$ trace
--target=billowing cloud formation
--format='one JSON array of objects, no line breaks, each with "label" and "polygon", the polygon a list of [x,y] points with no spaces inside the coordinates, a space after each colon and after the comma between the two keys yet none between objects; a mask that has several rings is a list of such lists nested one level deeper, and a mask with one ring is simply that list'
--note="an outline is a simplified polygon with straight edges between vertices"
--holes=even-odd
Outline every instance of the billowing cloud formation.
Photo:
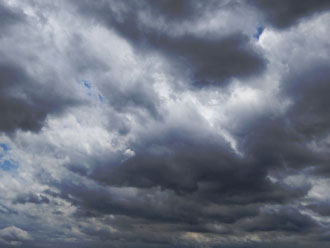
[{"label": "billowing cloud formation", "polygon": [[329,169],[330,121],[329,110],[330,72],[329,49],[330,15],[328,1],[282,1],[208,0],[203,2],[182,0],[76,1],[12,1],[0,1],[0,161],[0,247],[54,248],[59,247],[122,247],[126,248],[223,247],[229,248],[258,247],[286,248],[328,247],[330,227]]},{"label": "billowing cloud formation", "polygon": [[26,241],[31,239],[31,238],[27,232],[15,226],[11,226],[0,230],[0,241],[2,244],[3,245],[16,246],[21,245],[23,241]]},{"label": "billowing cloud formation", "polygon": [[191,82],[198,85],[219,84],[223,84],[233,77],[245,77],[261,73],[265,66],[266,61],[253,45],[249,42],[249,38],[242,33],[235,34],[235,33],[224,36],[216,32],[203,32],[197,33],[179,26],[183,23],[190,20],[192,25],[217,8],[230,10],[230,4],[225,1],[207,1],[203,4],[198,2],[186,1],[139,1],[133,1],[125,3],[119,3],[115,1],[105,1],[97,2],[81,1],[79,8],[80,12],[84,15],[94,17],[121,35],[131,43],[138,50],[148,50],[160,52],[168,58],[174,67],[180,67],[180,72],[185,72],[192,77]]},{"label": "billowing cloud formation", "polygon": [[0,85],[1,103],[1,107],[2,118],[0,126],[0,131],[13,131],[17,129],[37,131],[42,127],[47,114],[61,112],[67,105],[74,104],[74,100],[66,99],[59,94],[57,95],[52,92],[53,84],[56,84],[56,81],[45,82],[46,86],[40,89],[40,84],[45,83],[43,82],[35,82],[24,70],[24,69],[14,65],[12,65],[6,61],[0,67],[0,76],[1,80]]}]

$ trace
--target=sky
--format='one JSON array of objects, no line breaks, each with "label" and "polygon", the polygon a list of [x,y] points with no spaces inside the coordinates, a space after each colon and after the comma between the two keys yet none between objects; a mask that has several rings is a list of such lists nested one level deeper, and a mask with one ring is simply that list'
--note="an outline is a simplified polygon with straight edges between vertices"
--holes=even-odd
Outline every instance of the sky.
[{"label": "sky", "polygon": [[330,1],[326,0],[85,0],[0,0],[0,247],[49,248],[264,248],[326,248],[330,246],[330,14]]}]

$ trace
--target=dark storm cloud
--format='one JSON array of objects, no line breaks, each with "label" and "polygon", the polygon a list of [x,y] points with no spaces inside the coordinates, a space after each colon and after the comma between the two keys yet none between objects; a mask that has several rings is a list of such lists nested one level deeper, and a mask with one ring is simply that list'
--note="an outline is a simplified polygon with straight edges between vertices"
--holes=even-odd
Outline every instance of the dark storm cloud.
[{"label": "dark storm cloud", "polygon": [[[207,223],[220,223],[235,224],[239,219],[249,218],[253,220],[259,214],[259,207],[265,204],[283,204],[294,201],[304,196],[310,188],[308,184],[299,187],[295,187],[280,183],[271,182],[267,177],[269,166],[239,157],[220,137],[214,137],[202,134],[198,138],[192,133],[181,130],[173,129],[158,136],[146,136],[133,146],[136,155],[120,164],[114,162],[95,164],[91,169],[86,169],[82,175],[89,177],[104,185],[114,186],[115,188],[132,187],[139,189],[139,194],[132,198],[119,197],[104,190],[87,188],[81,185],[75,185],[67,181],[55,185],[61,192],[61,197],[67,199],[78,207],[77,216],[83,217],[102,216],[111,214],[128,216],[146,221],[147,226],[165,223],[182,224],[181,230],[208,233],[219,231],[206,227]],[[77,172],[76,168],[68,166],[72,171]]]},{"label": "dark storm cloud", "polygon": [[143,5],[154,12],[156,16],[159,15],[163,17],[168,21],[182,21],[194,19],[198,18],[210,12],[215,11],[222,4],[226,2],[222,0],[206,0],[202,2],[186,0],[179,0],[181,1],[173,0],[159,0],[161,1],[146,0]]},{"label": "dark storm cloud", "polygon": [[287,110],[284,114],[273,116],[268,114],[254,119],[251,123],[246,123],[237,130],[237,138],[239,141],[240,147],[246,154],[250,154],[261,166],[266,166],[277,171],[285,170],[284,175],[292,170],[299,170],[314,167],[320,174],[328,173],[328,165],[330,158],[328,152],[323,149],[313,149],[310,144],[315,142],[321,145],[323,140],[329,132],[330,126],[329,127],[330,117],[328,109],[330,102],[327,93],[330,89],[329,74],[330,69],[328,60],[318,59],[306,64],[302,63],[298,66],[291,66],[287,74],[283,75],[281,86],[281,98],[290,99],[291,103]]},{"label": "dark storm cloud", "polygon": [[330,216],[330,202],[326,201],[322,201],[318,202],[307,205],[307,209],[308,208],[312,210],[322,216]]},{"label": "dark storm cloud", "polygon": [[53,85],[56,84],[56,78],[52,81],[44,82],[40,82],[34,78],[22,67],[9,61],[0,61],[0,110],[1,114],[0,131],[5,132],[12,132],[18,129],[34,131],[38,131],[43,125],[43,123],[48,114],[54,114],[62,112],[67,106],[75,104],[77,102],[72,99],[68,99],[55,93]]},{"label": "dark storm cloud", "polygon": [[267,117],[259,119],[257,124],[244,131],[244,137],[241,144],[246,153],[253,157],[260,166],[265,166],[271,169],[277,170],[296,169],[301,169],[308,166],[324,163],[326,158],[320,153],[311,149],[306,139],[293,127],[294,123],[289,121],[285,115],[283,120],[281,117],[279,118],[268,119]]},{"label": "dark storm cloud", "polygon": [[277,28],[283,29],[298,23],[301,19],[309,17],[314,14],[322,12],[328,10],[330,7],[330,2],[327,0],[266,0],[254,0],[246,2],[251,3],[258,7],[263,13],[269,23]]},{"label": "dark storm cloud", "polygon": [[177,38],[172,38],[160,37],[159,40],[150,41],[156,49],[160,49],[171,58],[174,64],[182,65],[192,71],[193,79],[193,83],[200,86],[209,84],[222,85],[228,82],[228,80],[234,77],[247,77],[262,72],[265,66],[265,62],[260,55],[249,43],[249,38],[241,34],[234,34],[223,38],[209,37],[203,37],[203,38],[187,35]]},{"label": "dark storm cloud", "polygon": [[312,229],[317,227],[317,222],[313,220],[310,216],[302,214],[295,208],[284,208],[277,211],[269,211],[268,213],[264,213],[258,216],[247,229],[251,232],[258,231],[282,231],[302,233],[306,233]]},{"label": "dark storm cloud", "polygon": [[[190,132],[179,129],[171,129],[156,137],[140,139],[141,143],[131,144],[136,155],[119,164],[112,162],[108,163],[104,162],[91,168],[91,171],[84,173],[95,180],[114,186],[123,186],[145,188],[158,187],[171,190],[180,195],[191,194],[199,200],[215,202],[243,204],[262,202],[285,202],[304,195],[309,189],[309,184],[299,189],[272,182],[267,178],[268,170],[281,165],[279,161],[274,161],[274,165],[265,163],[265,158],[257,151],[252,151],[243,158],[236,154],[232,149],[221,137],[201,134],[197,136]],[[263,145],[259,144],[257,149],[262,149]]]},{"label": "dark storm cloud", "polygon": [[[26,247],[166,247],[219,247],[224,248],[271,247],[275,248],[328,247],[326,235],[330,228],[306,213],[313,213],[329,217],[329,202],[308,199],[313,184],[308,180],[311,176],[328,178],[330,157],[328,153],[329,144],[323,140],[330,132],[329,122],[330,62],[325,59],[294,61],[287,64],[280,82],[278,99],[291,101],[283,112],[257,114],[248,121],[241,121],[240,116],[235,117],[236,122],[227,130],[237,141],[237,151],[218,133],[219,123],[209,123],[197,109],[191,114],[188,107],[181,105],[176,117],[171,115],[177,109],[162,109],[162,104],[167,105],[149,82],[151,77],[129,78],[130,82],[122,82],[108,72],[116,69],[89,51],[85,35],[77,35],[63,46],[73,46],[69,60],[79,74],[95,76],[95,81],[87,82],[86,91],[100,90],[107,104],[91,108],[110,116],[101,116],[111,122],[108,130],[102,129],[103,120],[91,120],[96,136],[106,134],[106,141],[97,138],[98,145],[94,146],[92,133],[70,146],[64,140],[76,137],[66,123],[53,127],[52,134],[44,133],[27,136],[26,140],[13,139],[9,156],[17,150],[23,159],[32,157],[33,161],[22,165],[19,176],[30,177],[43,189],[42,194],[16,194],[8,204],[14,208],[16,219],[31,227],[28,231],[37,236],[37,241],[15,239],[15,233],[25,233],[17,229],[3,236],[4,242],[19,241]],[[165,57],[175,70],[174,78],[189,76],[193,85],[228,85],[232,78],[248,79],[263,72],[266,67],[266,60],[247,35],[236,31],[225,35],[179,30],[180,23],[195,24],[203,18],[211,16],[228,1],[237,3],[241,1],[134,0],[128,1],[71,1],[79,10],[83,17],[103,24],[129,41],[141,56],[158,53]],[[49,114],[58,114],[78,102],[64,94],[56,87],[58,79],[55,73],[43,81],[18,59],[14,63],[4,55],[0,60],[0,132],[13,132],[18,129],[25,131],[39,131]],[[279,28],[287,27],[327,7],[326,1],[255,1],[250,1],[259,8],[271,24]],[[18,13],[0,4],[0,14],[7,26],[22,21]],[[42,156],[25,154],[31,149],[22,151],[24,142],[42,149]],[[210,93],[209,88],[199,89],[186,92],[199,100]],[[0,204],[0,222],[10,223],[8,206]],[[86,109],[79,110],[71,114],[76,127],[85,127],[78,112]],[[115,141],[116,129],[125,137],[124,144]],[[45,210],[39,217],[31,218],[34,208]],[[151,114],[137,121],[141,109]],[[52,145],[56,151],[48,152],[40,144]],[[116,151],[108,151],[110,142]],[[65,129],[64,138],[58,127]],[[119,71],[120,76],[131,71]],[[73,16],[85,25],[86,21]],[[173,108],[182,103],[178,99]],[[40,170],[35,164],[43,163]],[[14,184],[20,181],[13,176]],[[42,139],[44,143],[33,139]]]},{"label": "dark storm cloud", "polygon": [[[205,8],[196,2],[184,1],[175,2],[171,1],[158,2],[150,1],[143,2],[133,1],[128,4],[127,2],[120,6],[121,12],[113,11],[116,7],[114,3],[110,1],[101,3],[96,4],[89,2],[80,2],[75,4],[79,5],[80,12],[89,18],[94,19],[103,23],[116,31],[130,42],[139,51],[149,51],[158,52],[168,58],[173,67],[181,68],[180,74],[188,75],[192,77],[192,84],[200,86],[213,84],[216,85],[222,85],[227,84],[229,80],[235,77],[247,77],[260,74],[265,69],[266,61],[262,56],[261,52],[251,43],[250,38],[240,33],[232,34],[222,37],[205,33],[200,35],[190,34],[193,32],[188,32],[182,35],[176,35],[171,32],[172,27],[170,23],[165,29],[159,29],[150,26],[152,22],[158,23],[160,17],[169,18],[169,22],[174,21],[174,25],[179,25],[179,20],[171,18],[171,14],[176,15],[172,8],[175,8],[179,13],[187,11],[186,15],[179,15],[183,19],[191,20],[192,16],[197,17],[203,16],[204,11],[208,8],[212,9],[213,0],[207,3]],[[151,16],[150,24],[143,22],[139,17],[139,13]],[[201,13],[197,10],[200,8],[203,10]]]},{"label": "dark storm cloud", "polygon": [[170,191],[161,191],[157,188],[147,189],[142,189],[134,196],[125,196],[123,190],[121,196],[112,191],[108,191],[101,187],[88,187],[82,184],[73,184],[67,180],[54,184],[60,191],[59,197],[68,200],[77,207],[76,217],[82,218],[99,216],[114,215],[125,216],[139,219],[147,225],[161,223],[166,223],[176,225],[183,225],[182,230],[193,230],[206,231],[207,229],[201,225],[211,220],[224,223],[233,223],[239,219],[246,217],[256,216],[258,213],[258,206],[254,205],[241,206],[237,205],[231,205],[231,206],[211,204],[206,202],[199,202],[195,199],[186,195],[178,195]]},{"label": "dark storm cloud", "polygon": [[[113,209],[126,209],[122,206],[104,205],[102,210],[90,203],[99,201],[79,196],[83,199],[84,214],[95,211],[99,213],[114,213],[137,217],[160,222],[169,222],[193,224],[201,231],[203,222],[212,219],[219,223],[236,223],[238,219],[249,217],[252,221],[247,225],[242,225],[250,232],[286,232],[299,234],[317,231],[321,227],[307,215],[301,214],[297,209],[290,207],[259,214],[247,211],[245,204],[257,210],[262,204],[283,204],[293,202],[306,195],[311,186],[307,182],[298,186],[291,186],[281,181],[273,182],[266,176],[273,174],[282,177],[299,172],[304,176],[304,170],[313,167],[326,169],[329,161],[329,154],[311,148],[310,142],[319,139],[329,131],[327,107],[329,103],[327,95],[329,85],[328,80],[329,67],[326,61],[319,61],[296,68],[292,66],[287,74],[283,76],[281,84],[281,97],[287,97],[293,101],[287,111],[275,116],[262,116],[239,130],[237,138],[240,142],[240,148],[244,156],[237,155],[221,137],[205,135],[201,125],[198,134],[186,130],[171,128],[162,133],[145,135],[130,145],[135,152],[134,156],[119,164],[115,162],[96,164],[83,174],[103,184],[119,187],[136,187],[143,190],[156,189],[173,192],[165,205],[174,206],[181,210],[175,213],[165,207],[160,209],[152,205],[143,205],[142,209],[148,208],[148,214],[134,210],[127,212],[117,212]],[[323,215],[327,215],[327,206],[314,204],[307,207]],[[184,230],[190,230],[188,224]],[[230,211],[223,206],[229,206]],[[287,247],[294,247],[288,243]],[[180,202],[186,202],[182,206]]]},{"label": "dark storm cloud", "polygon": [[330,89],[330,60],[319,59],[297,68],[292,68],[288,76],[284,79],[283,90],[290,96],[294,103],[294,105],[289,114],[290,118],[294,120],[295,128],[297,131],[310,138],[319,138],[327,134],[330,129],[329,122],[330,124],[330,114],[328,110],[330,105],[330,99],[327,93]]},{"label": "dark storm cloud", "polygon": [[[36,20],[24,13],[22,6],[5,4],[0,0],[0,27],[1,31],[0,36],[1,47],[0,56],[0,111],[1,115],[0,126],[0,132],[11,133],[19,129],[26,131],[40,131],[48,114],[58,114],[63,112],[67,107],[76,105],[82,102],[76,96],[68,94],[68,90],[63,83],[59,71],[56,70],[57,64],[50,68],[46,65],[49,59],[54,59],[53,57],[47,58],[42,56],[49,51],[46,47],[46,42],[41,35],[37,37],[35,33],[26,36],[29,38],[24,37],[25,32],[30,32],[37,26]],[[46,50],[41,53],[40,49],[35,51],[36,47]]]}]

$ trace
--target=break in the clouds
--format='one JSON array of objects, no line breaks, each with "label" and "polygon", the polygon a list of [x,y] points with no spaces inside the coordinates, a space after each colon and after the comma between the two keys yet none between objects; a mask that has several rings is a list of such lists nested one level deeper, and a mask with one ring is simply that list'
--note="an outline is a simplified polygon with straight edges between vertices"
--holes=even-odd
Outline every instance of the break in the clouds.
[{"label": "break in the clouds", "polygon": [[231,248],[261,247],[282,248],[330,247],[330,199],[329,195],[330,173],[330,117],[329,113],[330,71],[329,49],[330,13],[328,1],[216,0],[199,1],[187,0],[104,0],[90,1],[0,0],[0,247],[54,248],[63,247],[186,248],[190,247]]}]

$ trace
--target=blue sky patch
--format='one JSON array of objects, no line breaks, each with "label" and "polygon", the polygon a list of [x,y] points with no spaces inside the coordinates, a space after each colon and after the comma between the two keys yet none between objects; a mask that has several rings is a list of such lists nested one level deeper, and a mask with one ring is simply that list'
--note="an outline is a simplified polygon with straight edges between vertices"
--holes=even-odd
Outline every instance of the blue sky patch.
[{"label": "blue sky patch", "polygon": [[103,103],[103,99],[102,95],[98,94],[98,98],[101,103]]},{"label": "blue sky patch", "polygon": [[0,146],[4,152],[6,152],[10,150],[10,147],[7,145],[3,143],[0,143]]},{"label": "blue sky patch", "polygon": [[18,162],[16,162],[12,160],[3,160],[5,161],[1,161],[0,164],[0,169],[4,171],[11,171],[15,170],[19,167],[17,163]]},{"label": "blue sky patch", "polygon": [[258,26],[256,33],[252,36],[255,38],[258,40],[259,40],[259,38],[263,32],[265,28],[261,26],[259,28]]},{"label": "blue sky patch", "polygon": [[89,89],[91,89],[92,86],[91,85],[88,81],[84,80],[82,81],[84,86]]}]

